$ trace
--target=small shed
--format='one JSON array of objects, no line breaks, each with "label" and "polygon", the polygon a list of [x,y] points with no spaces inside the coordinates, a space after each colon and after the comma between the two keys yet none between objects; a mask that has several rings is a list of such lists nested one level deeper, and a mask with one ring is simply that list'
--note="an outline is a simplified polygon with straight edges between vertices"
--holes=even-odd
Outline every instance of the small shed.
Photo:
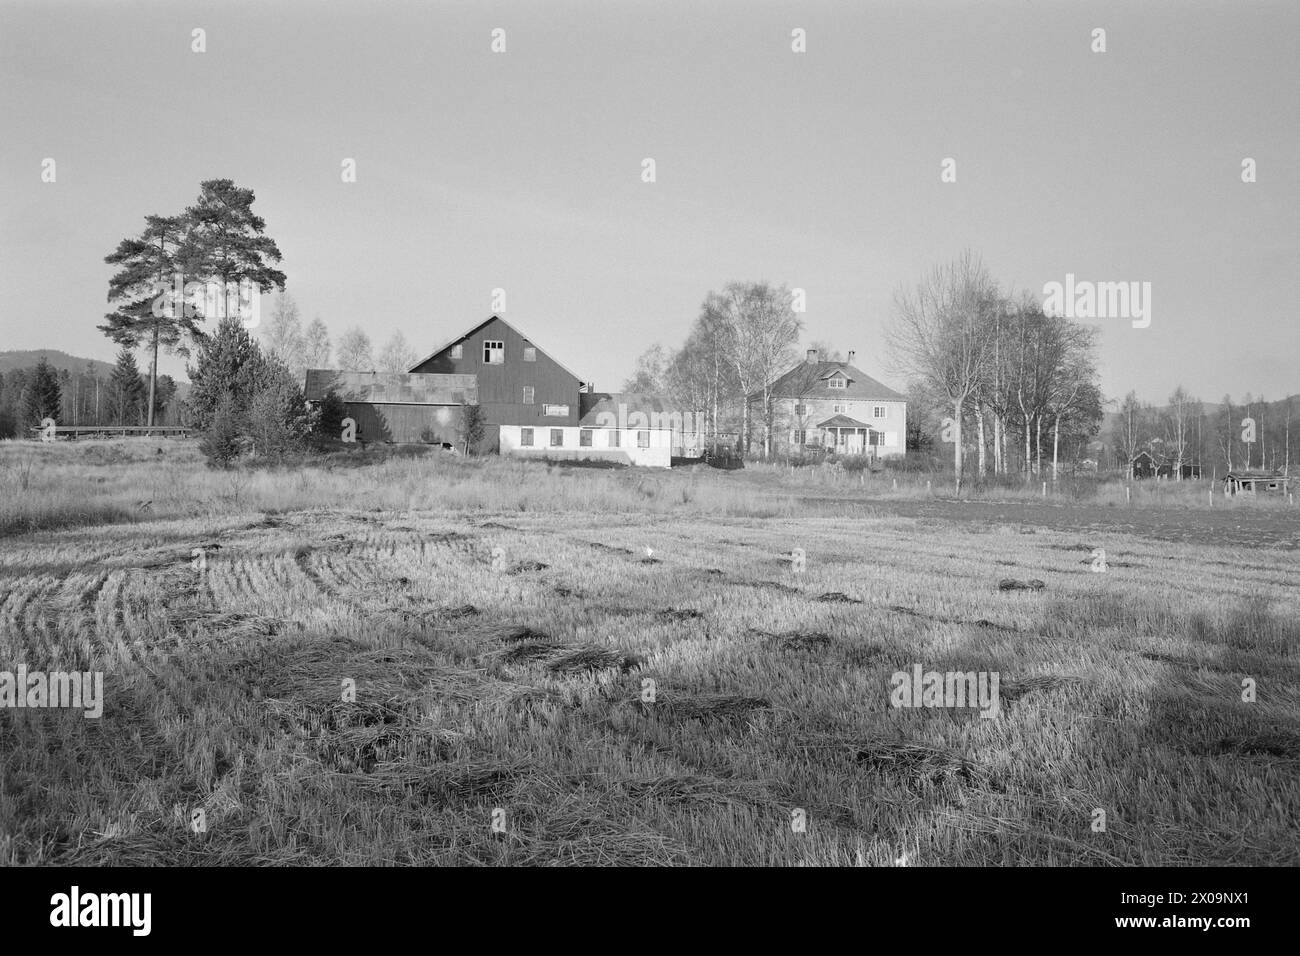
[{"label": "small shed", "polygon": [[1231,495],[1242,494],[1246,495],[1267,494],[1285,495],[1289,489],[1289,483],[1293,478],[1274,472],[1258,470],[1232,470],[1224,478],[1225,493]]},{"label": "small shed", "polygon": [[348,416],[357,423],[356,437],[360,441],[407,443],[457,443],[461,405],[478,403],[477,376],[466,374],[358,372],[312,369],[306,372],[305,399],[317,404],[332,390],[345,402]]}]

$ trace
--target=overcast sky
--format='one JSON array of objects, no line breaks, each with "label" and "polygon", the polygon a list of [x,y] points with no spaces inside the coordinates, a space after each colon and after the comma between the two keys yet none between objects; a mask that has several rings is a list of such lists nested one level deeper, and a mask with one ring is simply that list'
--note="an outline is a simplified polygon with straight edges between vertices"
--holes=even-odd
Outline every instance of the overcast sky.
[{"label": "overcast sky", "polygon": [[[110,361],[115,349],[99,332],[110,269],[102,259],[150,213],[173,214],[195,200],[201,179],[223,177],[253,189],[305,321],[321,316],[335,337],[359,324],[379,346],[397,328],[422,355],[488,315],[494,287],[507,290],[506,318],[599,389],[617,389],[648,345],[679,346],[708,291],[736,279],[762,279],[806,289],[805,336],[857,351],[857,365],[898,388],[883,351],[894,291],[969,246],[1005,286],[1035,292],[1072,272],[1079,280],[1151,282],[1151,324],[1141,330],[1124,318],[1102,320],[1102,388],[1161,402],[1179,382],[1204,398],[1300,392],[1300,319],[1293,287],[1300,270],[1300,5],[1294,2],[808,2],[339,2],[81,2],[0,0],[0,349],[54,348]],[[956,159],[957,183],[941,183],[941,161]],[[1257,183],[1242,183],[1244,157],[1257,161]],[[56,159],[57,182],[41,182],[43,159]],[[791,51],[793,28],[806,30],[806,54]],[[206,30],[206,53],[191,52],[193,29]],[[343,159],[356,159],[357,182],[342,182]],[[492,53],[492,29],[505,30],[506,53]],[[645,157],[655,159],[657,182],[641,181]],[[1106,53],[1092,52],[1096,27],[1106,29]]]}]

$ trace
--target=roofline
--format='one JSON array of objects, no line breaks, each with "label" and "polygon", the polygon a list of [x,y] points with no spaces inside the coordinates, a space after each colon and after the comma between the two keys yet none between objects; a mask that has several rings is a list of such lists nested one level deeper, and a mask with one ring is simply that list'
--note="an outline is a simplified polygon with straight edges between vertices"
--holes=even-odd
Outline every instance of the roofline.
[{"label": "roofline", "polygon": [[[529,342],[535,341],[532,337],[526,334],[516,325],[496,314],[492,314],[477,325],[448,340],[433,352],[416,362],[407,370],[408,374],[415,373],[415,369],[432,359],[459,340],[470,336],[493,320],[499,321],[506,325]],[[568,374],[577,380],[581,386],[586,381],[543,349],[547,357]]]}]

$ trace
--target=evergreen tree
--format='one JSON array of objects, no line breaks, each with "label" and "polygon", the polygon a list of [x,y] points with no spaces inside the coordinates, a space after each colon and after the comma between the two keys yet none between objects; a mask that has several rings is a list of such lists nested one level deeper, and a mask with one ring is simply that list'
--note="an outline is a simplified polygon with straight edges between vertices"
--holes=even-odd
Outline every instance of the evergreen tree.
[{"label": "evergreen tree", "polygon": [[186,210],[187,236],[195,251],[195,264],[201,275],[224,285],[245,281],[254,282],[261,292],[269,292],[273,288],[284,289],[286,276],[272,265],[283,258],[274,240],[265,234],[265,221],[251,210],[255,197],[253,190],[237,187],[229,178],[203,181],[198,201]]},{"label": "evergreen tree", "polygon": [[109,380],[108,388],[110,413],[116,425],[133,425],[138,423],[147,392],[134,357],[130,350],[124,346],[118,353],[115,366]]},{"label": "evergreen tree", "polygon": [[232,412],[238,419],[246,415],[253,393],[253,379],[262,358],[260,350],[238,318],[228,316],[220,322],[214,334],[206,337],[199,345],[196,364],[186,369],[191,381],[191,390],[187,403],[192,425],[199,430],[207,429],[217,406],[223,397],[229,395],[232,402]]},{"label": "evergreen tree", "polygon": [[157,384],[157,360],[160,347],[188,357],[187,341],[202,335],[192,311],[174,298],[177,276],[183,285],[198,261],[198,250],[188,237],[189,225],[184,216],[168,217],[151,215],[146,217],[146,228],[138,238],[123,239],[114,252],[105,258],[106,264],[122,266],[109,282],[108,300],[117,306],[98,329],[120,346],[133,349],[144,345],[150,349],[148,424],[152,426]]},{"label": "evergreen tree", "polygon": [[30,380],[26,383],[22,393],[20,426],[38,426],[43,419],[50,418],[58,422],[61,410],[61,392],[56,373],[43,355],[33,370]]},{"label": "evergreen tree", "polygon": [[240,449],[240,431],[238,417],[231,394],[227,393],[221,396],[215,404],[210,417],[209,426],[203,433],[200,439],[199,446],[209,463],[218,467],[227,467],[238,456]]}]

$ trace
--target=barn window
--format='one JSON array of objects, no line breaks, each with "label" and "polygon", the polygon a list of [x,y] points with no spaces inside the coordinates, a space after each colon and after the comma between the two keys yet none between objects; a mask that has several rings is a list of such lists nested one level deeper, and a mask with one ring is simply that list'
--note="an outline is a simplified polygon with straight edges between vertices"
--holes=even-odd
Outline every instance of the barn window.
[{"label": "barn window", "polygon": [[563,429],[558,428],[550,429],[550,445],[553,447],[562,447],[564,443],[563,441],[564,435]]},{"label": "barn window", "polygon": [[873,418],[878,419],[882,419],[886,417],[886,408],[883,406],[873,406]]},{"label": "barn window", "polygon": [[459,343],[451,347],[450,356],[454,360],[459,360],[463,358],[463,344]]},{"label": "barn window", "polygon": [[536,348],[530,346],[523,349],[523,361],[528,362],[536,362]]},{"label": "barn window", "polygon": [[646,448],[650,447],[650,432],[647,430],[639,430],[637,434],[637,442],[639,448]]},{"label": "barn window", "polygon": [[532,447],[534,443],[534,429],[529,427],[522,427],[521,432],[520,443],[521,447]]},{"label": "barn window", "polygon": [[483,360],[484,364],[504,364],[504,342],[499,340],[484,340],[483,347]]},{"label": "barn window", "polygon": [[609,447],[613,448],[617,448],[621,446],[621,431],[614,429],[609,431]]},{"label": "barn window", "polygon": [[592,429],[580,429],[580,447],[592,447]]},{"label": "barn window", "polygon": [[522,404],[534,404],[534,386],[522,386],[523,395]]},{"label": "barn window", "polygon": [[569,405],[563,405],[547,404],[543,406],[543,415],[550,417],[567,417],[569,413]]}]

